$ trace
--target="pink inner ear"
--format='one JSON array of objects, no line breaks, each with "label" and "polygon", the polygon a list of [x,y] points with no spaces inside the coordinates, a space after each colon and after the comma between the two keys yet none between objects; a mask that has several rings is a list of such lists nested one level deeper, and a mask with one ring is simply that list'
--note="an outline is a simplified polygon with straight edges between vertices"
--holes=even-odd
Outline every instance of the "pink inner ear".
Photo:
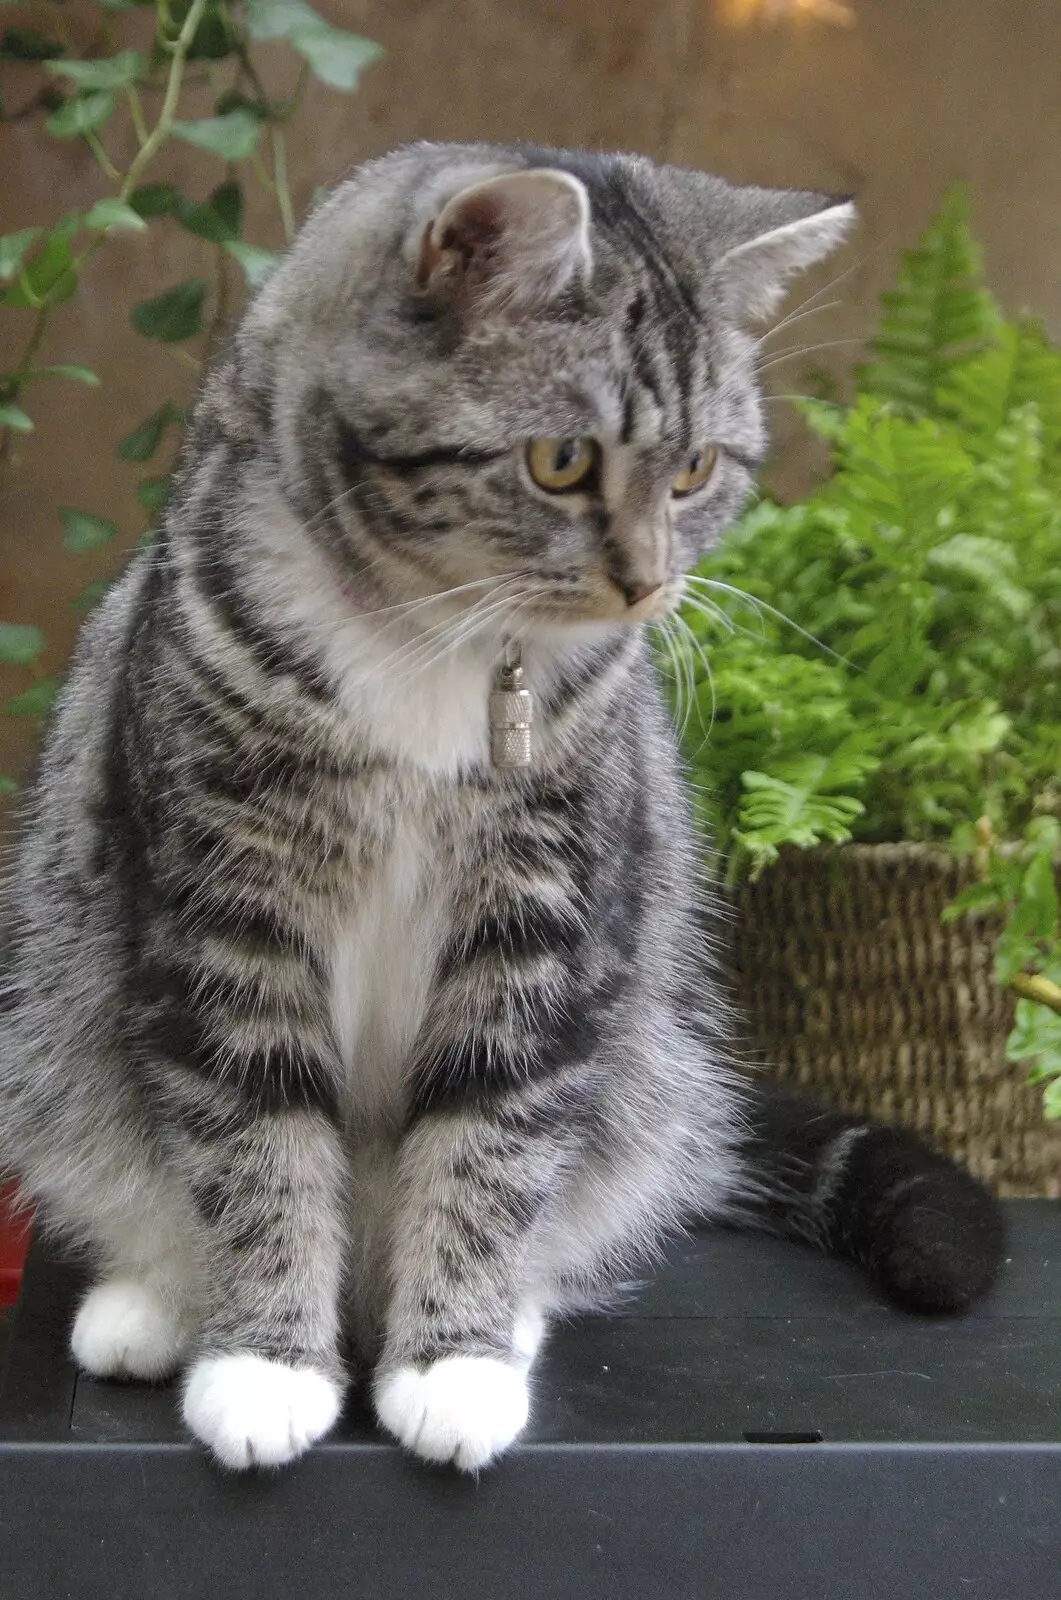
[{"label": "pink inner ear", "polygon": [[574,272],[588,265],[584,198],[573,180],[534,171],[503,175],[466,190],[446,204],[421,235],[417,282],[421,291],[434,291],[463,310],[504,310],[506,314],[544,302],[561,289]]},{"label": "pink inner ear", "polygon": [[470,197],[448,224],[440,243],[443,250],[456,250],[467,260],[478,252],[490,249],[503,232],[502,208],[496,196],[478,194]]},{"label": "pink inner ear", "polygon": [[418,278],[421,287],[426,287],[432,276],[443,264],[446,256],[453,258],[447,265],[447,276],[456,268],[465,282],[484,279],[497,265],[497,247],[504,231],[503,207],[498,197],[482,193],[471,195],[455,214],[448,217],[441,236],[436,236],[437,219],[427,226],[422,239]]}]

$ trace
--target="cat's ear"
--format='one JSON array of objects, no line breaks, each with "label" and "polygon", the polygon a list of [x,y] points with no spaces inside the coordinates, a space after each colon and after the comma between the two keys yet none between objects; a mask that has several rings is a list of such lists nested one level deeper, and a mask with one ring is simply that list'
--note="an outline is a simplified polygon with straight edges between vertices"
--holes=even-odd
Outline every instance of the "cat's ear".
[{"label": "cat's ear", "polygon": [[807,205],[807,211],[770,226],[727,251],[716,264],[727,308],[736,321],[743,323],[760,321],[770,316],[782,301],[791,277],[826,257],[846,236],[857,217],[851,200],[833,200],[823,196],[795,193],[787,197],[792,207]]},{"label": "cat's ear", "polygon": [[574,280],[588,276],[591,265],[588,195],[580,180],[564,172],[550,169],[532,169],[500,175],[474,184],[451,197],[421,234],[417,287],[439,301],[466,311],[520,312],[535,309],[557,298]]}]

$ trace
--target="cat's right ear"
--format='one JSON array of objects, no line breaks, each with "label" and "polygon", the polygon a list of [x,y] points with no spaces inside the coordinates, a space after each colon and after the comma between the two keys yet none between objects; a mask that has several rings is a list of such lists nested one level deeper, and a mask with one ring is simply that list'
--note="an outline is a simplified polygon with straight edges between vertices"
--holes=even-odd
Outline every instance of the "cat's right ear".
[{"label": "cat's right ear", "polygon": [[580,180],[557,169],[532,169],[499,175],[467,187],[452,197],[422,231],[416,277],[419,292],[462,313],[518,314],[540,309],[589,274],[592,262],[589,240],[589,199]]}]

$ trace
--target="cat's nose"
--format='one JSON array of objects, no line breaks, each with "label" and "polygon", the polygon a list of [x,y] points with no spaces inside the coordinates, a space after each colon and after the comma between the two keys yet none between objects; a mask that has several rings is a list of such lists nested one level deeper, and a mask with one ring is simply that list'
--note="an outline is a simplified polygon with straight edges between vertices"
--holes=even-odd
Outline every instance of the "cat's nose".
[{"label": "cat's nose", "polygon": [[644,583],[624,583],[619,586],[627,602],[628,606],[632,607],[647,599],[662,588],[662,584],[658,580]]}]

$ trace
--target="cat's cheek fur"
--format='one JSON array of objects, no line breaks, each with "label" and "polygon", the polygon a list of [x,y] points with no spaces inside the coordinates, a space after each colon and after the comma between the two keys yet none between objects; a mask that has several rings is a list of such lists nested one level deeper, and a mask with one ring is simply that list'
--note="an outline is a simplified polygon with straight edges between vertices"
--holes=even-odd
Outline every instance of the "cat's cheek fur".
[{"label": "cat's cheek fur", "polygon": [[279,1466],[297,1458],[331,1429],[341,1410],[342,1392],[336,1381],[312,1369],[299,1368],[246,1353],[201,1358],[190,1370],[183,1398],[183,1417],[190,1430],[210,1448],[221,1465],[237,1470],[257,1466]]},{"label": "cat's cheek fur", "polygon": [[94,1287],[81,1306],[72,1329],[71,1352],[78,1365],[94,1377],[120,1377],[153,1381],[172,1375],[180,1366],[190,1338],[190,1328],[154,1286],[131,1279],[113,1279]]},{"label": "cat's cheek fur", "polygon": [[408,1449],[430,1463],[451,1463],[471,1473],[490,1463],[513,1443],[528,1422],[529,1398],[525,1371],[491,1357],[447,1356],[422,1369],[409,1365],[379,1376],[375,1386],[375,1405],[381,1425]]}]

